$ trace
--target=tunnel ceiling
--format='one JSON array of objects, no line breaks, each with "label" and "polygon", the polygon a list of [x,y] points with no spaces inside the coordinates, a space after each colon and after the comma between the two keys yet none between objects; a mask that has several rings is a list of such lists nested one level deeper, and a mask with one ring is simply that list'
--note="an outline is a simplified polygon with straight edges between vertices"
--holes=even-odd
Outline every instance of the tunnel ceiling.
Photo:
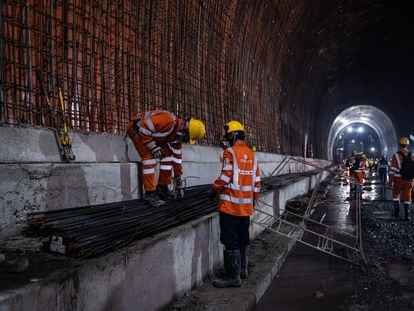
[{"label": "tunnel ceiling", "polygon": [[[300,114],[310,133],[314,154],[320,157],[329,157],[332,146],[325,142],[330,142],[329,131],[334,121],[340,113],[350,107],[365,105],[367,114],[374,118],[379,115],[375,110],[369,111],[370,107],[378,108],[386,114],[395,128],[397,135],[408,135],[413,132],[412,124],[414,89],[414,68],[412,31],[414,30],[414,20],[411,15],[414,1],[357,1],[305,1],[307,6],[303,7],[289,45],[288,63],[284,88],[287,92],[286,98],[293,103],[300,103],[299,107],[290,106],[291,114]],[[379,125],[382,119],[372,120]]]}]

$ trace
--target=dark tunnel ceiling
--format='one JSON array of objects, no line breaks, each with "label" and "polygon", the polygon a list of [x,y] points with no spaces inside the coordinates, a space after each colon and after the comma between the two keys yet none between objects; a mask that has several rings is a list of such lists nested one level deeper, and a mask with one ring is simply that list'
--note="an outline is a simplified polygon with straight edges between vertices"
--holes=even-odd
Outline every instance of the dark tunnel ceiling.
[{"label": "dark tunnel ceiling", "polygon": [[[395,127],[396,136],[407,136],[414,131],[412,125],[414,89],[414,42],[413,38],[414,22],[412,16],[414,1],[393,0],[389,1],[328,1],[307,2],[296,28],[289,49],[290,62],[287,81],[294,82],[291,87],[287,86],[288,96],[292,98],[292,102],[302,103],[301,118],[308,125],[315,156],[331,158],[332,147],[329,135],[333,123],[340,113],[352,106],[374,107],[385,113]],[[387,146],[394,150],[391,135],[383,140]],[[380,116],[375,110],[369,112],[369,107],[367,112],[371,117]],[[381,124],[382,118],[372,121]]]}]

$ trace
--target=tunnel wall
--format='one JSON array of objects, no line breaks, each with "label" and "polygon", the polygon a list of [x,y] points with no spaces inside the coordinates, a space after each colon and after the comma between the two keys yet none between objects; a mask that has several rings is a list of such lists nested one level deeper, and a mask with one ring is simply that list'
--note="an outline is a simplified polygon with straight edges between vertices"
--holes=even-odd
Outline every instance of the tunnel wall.
[{"label": "tunnel wall", "polygon": [[[303,117],[308,115],[300,110],[301,99],[288,98],[286,90],[298,90],[298,81],[289,77],[288,69],[296,57],[289,52],[298,21],[308,8],[302,1],[198,1],[91,1],[87,0],[45,1],[1,1],[0,54],[0,76],[3,86],[0,90],[0,125],[62,128],[64,119],[71,130],[92,133],[125,134],[127,123],[133,114],[157,107],[169,110],[181,118],[196,117],[207,123],[207,135],[203,145],[217,145],[223,125],[231,119],[239,120],[246,128],[248,140],[260,151],[303,156],[308,123]],[[62,91],[64,110],[63,115],[58,90]]]},{"label": "tunnel wall", "polygon": [[[59,156],[59,152],[53,131],[48,129],[28,129],[18,128],[0,127],[0,204],[0,235],[17,234],[25,223],[27,212],[44,211],[114,202],[139,198],[141,186],[138,182],[139,157],[131,142],[127,144],[120,136],[105,134],[89,134],[71,133],[73,140],[73,150],[77,160],[72,163],[62,163]],[[187,186],[212,183],[219,175],[221,167],[221,159],[222,149],[212,147],[184,145],[183,156],[183,165],[184,173],[183,178],[193,176],[187,180]],[[280,155],[256,152],[258,157],[263,177],[272,173],[285,156]],[[314,168],[292,160],[280,173],[298,172]],[[318,165],[324,166],[329,162],[321,160],[311,159]]]}]

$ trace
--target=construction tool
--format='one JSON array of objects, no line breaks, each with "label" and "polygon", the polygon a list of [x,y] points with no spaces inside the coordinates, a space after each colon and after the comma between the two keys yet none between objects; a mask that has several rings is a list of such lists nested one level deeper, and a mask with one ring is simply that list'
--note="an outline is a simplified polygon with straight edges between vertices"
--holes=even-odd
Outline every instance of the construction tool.
[{"label": "construction tool", "polygon": [[75,157],[72,150],[72,141],[68,133],[68,131],[66,119],[66,114],[65,105],[63,97],[62,87],[59,75],[56,75],[58,91],[60,105],[61,107],[63,125],[63,129],[59,129],[59,137],[61,149],[60,150],[62,159],[67,162],[71,162],[75,160]]},{"label": "construction tool", "polygon": [[[43,96],[45,100],[47,105],[48,113],[51,117],[51,126],[55,136],[57,145],[59,149],[60,154],[62,155],[62,148],[59,135],[59,131],[55,128],[56,123],[55,120],[55,111],[53,107],[52,106],[49,95],[44,86],[44,85],[40,69],[36,69],[36,76],[39,83],[40,89]],[[45,121],[43,116],[42,115],[43,120],[42,120],[45,125]]]}]

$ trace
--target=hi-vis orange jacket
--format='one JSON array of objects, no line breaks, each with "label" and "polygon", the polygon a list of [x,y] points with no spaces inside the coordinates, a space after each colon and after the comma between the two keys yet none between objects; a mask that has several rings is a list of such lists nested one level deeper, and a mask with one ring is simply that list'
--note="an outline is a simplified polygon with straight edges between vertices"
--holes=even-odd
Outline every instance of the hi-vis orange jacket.
[{"label": "hi-vis orange jacket", "polygon": [[410,152],[406,149],[400,149],[400,151],[394,153],[392,157],[391,164],[389,170],[389,181],[394,183],[397,179],[401,179],[400,168],[401,170],[401,164],[403,160],[403,156],[398,152],[402,152],[405,156],[406,155]]},{"label": "hi-vis orange jacket", "polygon": [[164,156],[160,160],[160,167],[159,184],[166,185],[171,184],[171,174],[173,169],[175,177],[182,176],[182,143],[176,139],[177,132],[181,130],[184,125],[184,121],[177,118],[170,112],[156,109],[151,111],[145,112],[134,116],[128,125],[127,134],[131,139],[142,160],[142,167],[143,179],[145,191],[151,191],[156,189],[156,179],[155,168],[157,164],[157,160],[153,158],[151,151],[154,147],[158,146],[162,148]]},{"label": "hi-vis orange jacket", "polygon": [[251,216],[253,213],[253,201],[259,197],[261,184],[260,179],[260,169],[253,151],[242,141],[238,141],[232,147],[225,149],[223,156],[223,165],[220,177],[216,179],[213,185],[213,189],[219,192],[219,200],[218,205],[219,211],[236,216]]}]

